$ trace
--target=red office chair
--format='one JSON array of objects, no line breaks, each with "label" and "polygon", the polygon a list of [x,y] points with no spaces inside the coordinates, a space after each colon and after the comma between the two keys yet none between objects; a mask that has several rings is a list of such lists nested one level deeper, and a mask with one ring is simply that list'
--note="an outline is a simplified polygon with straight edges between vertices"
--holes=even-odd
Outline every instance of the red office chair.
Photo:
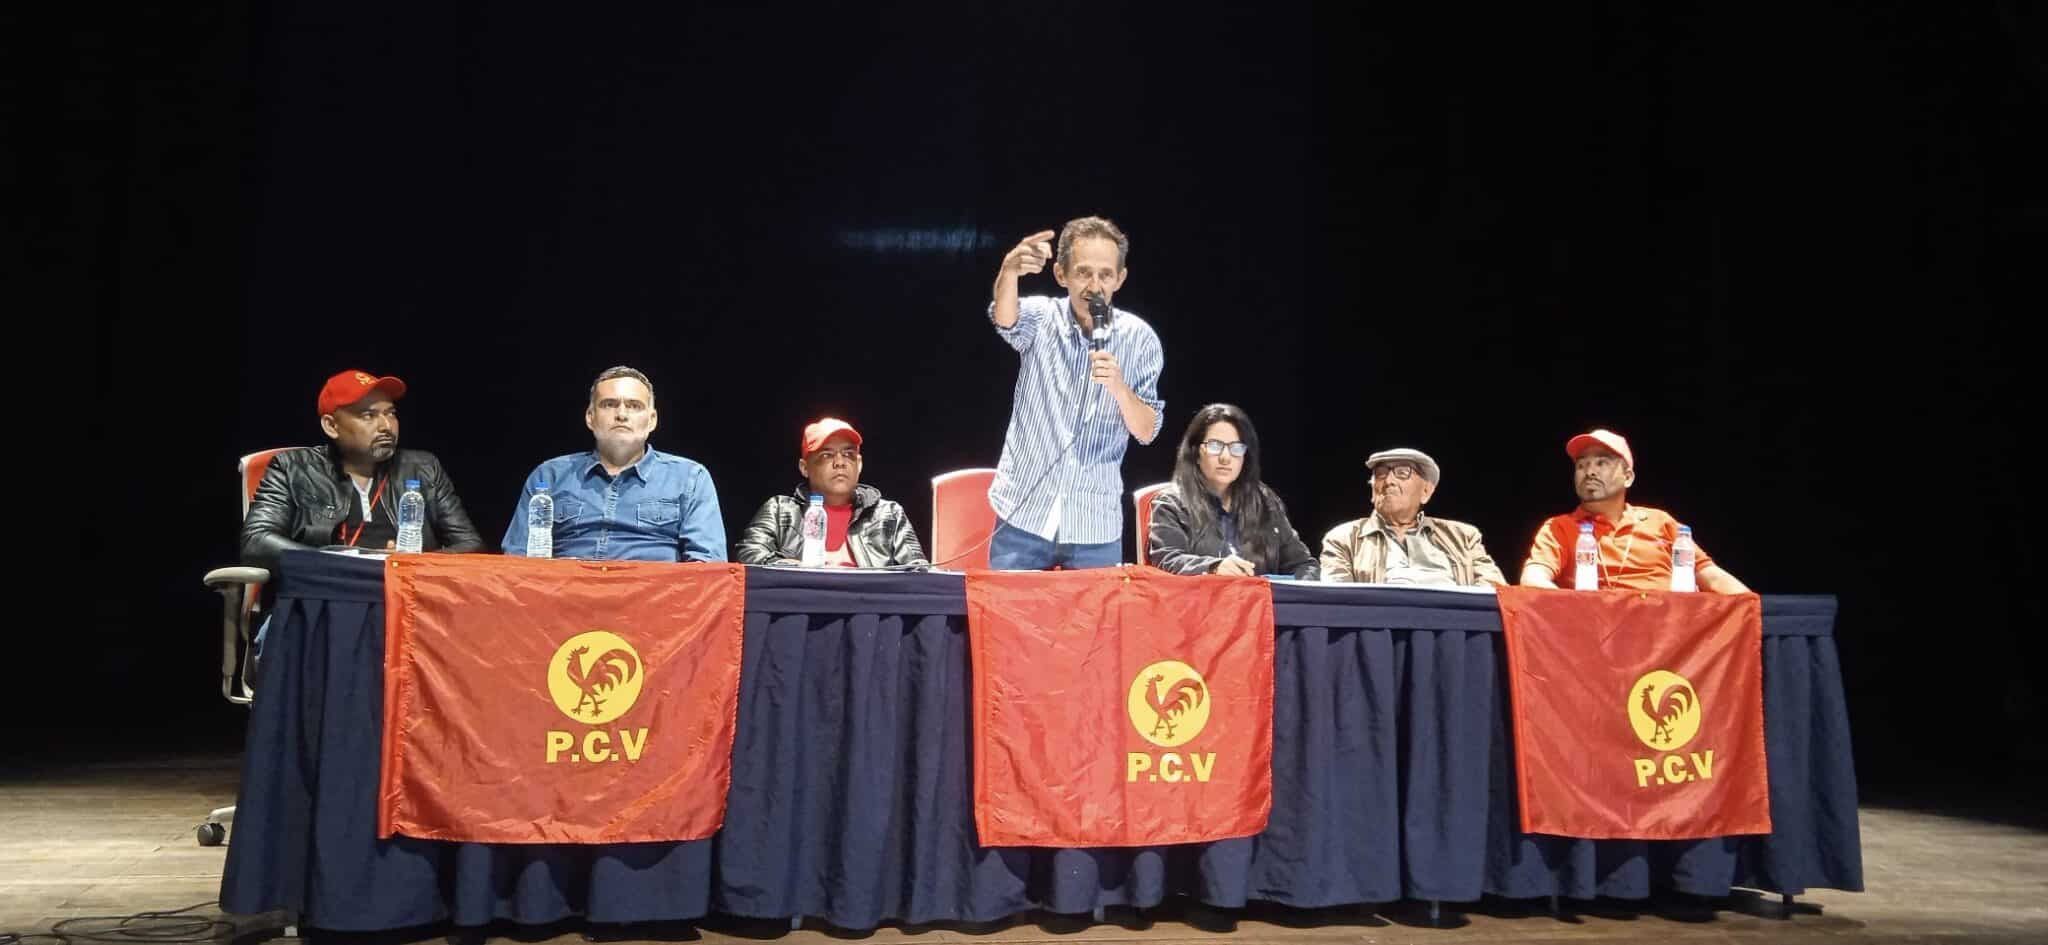
[{"label": "red office chair", "polygon": [[931,559],[934,567],[959,570],[988,568],[989,563],[989,543],[998,519],[988,500],[988,493],[997,471],[991,468],[969,468],[946,473],[932,479],[932,540]]},{"label": "red office chair", "polygon": [[1142,487],[1133,491],[1132,496],[1134,507],[1134,523],[1136,531],[1136,560],[1139,565],[1148,565],[1148,547],[1149,525],[1152,515],[1154,501],[1160,493],[1173,484],[1169,481],[1156,483]]},{"label": "red office chair", "polygon": [[[233,704],[248,705],[254,697],[250,681],[252,640],[260,604],[261,586],[271,577],[266,569],[251,567],[227,567],[213,570],[202,579],[206,587],[220,594],[223,600],[222,658],[222,696]],[[247,455],[240,459],[237,466],[242,518],[246,519],[255,492],[274,457],[287,449],[270,449]],[[230,806],[214,810],[195,830],[199,845],[214,846],[224,841],[227,833],[224,825],[233,819],[235,808]]]}]

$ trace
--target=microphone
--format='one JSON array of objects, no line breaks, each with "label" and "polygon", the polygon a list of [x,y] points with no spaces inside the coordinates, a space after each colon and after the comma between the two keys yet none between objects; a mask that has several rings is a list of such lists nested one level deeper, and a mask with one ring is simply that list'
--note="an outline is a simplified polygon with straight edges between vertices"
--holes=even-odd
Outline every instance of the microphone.
[{"label": "microphone", "polygon": [[1105,348],[1108,338],[1108,332],[1113,315],[1113,311],[1098,291],[1090,294],[1086,298],[1094,328],[1090,341],[1091,350],[1100,351]]}]

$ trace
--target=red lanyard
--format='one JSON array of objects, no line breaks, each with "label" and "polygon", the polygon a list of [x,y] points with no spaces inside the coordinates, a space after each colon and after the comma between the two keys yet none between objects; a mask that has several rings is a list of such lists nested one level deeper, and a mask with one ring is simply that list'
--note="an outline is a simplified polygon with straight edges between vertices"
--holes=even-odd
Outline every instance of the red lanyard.
[{"label": "red lanyard", "polygon": [[365,528],[381,497],[381,493],[388,478],[378,479],[376,487],[369,500],[369,508],[363,511],[362,517],[353,533],[348,533],[345,544],[353,548]]}]

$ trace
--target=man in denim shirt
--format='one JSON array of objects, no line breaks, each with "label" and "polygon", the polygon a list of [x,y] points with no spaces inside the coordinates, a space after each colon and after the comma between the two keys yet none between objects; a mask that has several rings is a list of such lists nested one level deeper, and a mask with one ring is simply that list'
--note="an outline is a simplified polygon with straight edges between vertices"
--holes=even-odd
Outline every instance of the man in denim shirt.
[{"label": "man in denim shirt", "polygon": [[639,370],[621,366],[604,370],[593,383],[584,420],[596,439],[594,450],[546,460],[528,476],[503,541],[505,554],[524,555],[527,543],[527,503],[543,481],[554,499],[553,549],[556,557],[598,560],[727,561],[726,539],[715,488],[707,470],[700,463],[653,449],[646,443],[658,420],[651,383]]}]

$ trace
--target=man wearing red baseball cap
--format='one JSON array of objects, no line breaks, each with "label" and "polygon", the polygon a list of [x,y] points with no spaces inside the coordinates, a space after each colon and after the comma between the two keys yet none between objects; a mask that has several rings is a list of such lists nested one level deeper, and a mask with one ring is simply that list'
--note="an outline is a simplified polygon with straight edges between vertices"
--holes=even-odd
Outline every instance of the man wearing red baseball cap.
[{"label": "man wearing red baseball cap", "polygon": [[[1522,570],[1521,585],[1553,588],[1576,585],[1576,568],[1573,553],[1583,523],[1591,523],[1599,551],[1598,586],[1646,590],[1670,590],[1672,570],[1672,542],[1679,536],[1679,522],[1663,510],[1626,503],[1626,490],[1636,481],[1632,450],[1625,438],[1608,430],[1598,429],[1570,438],[1565,449],[1574,462],[1574,484],[1582,504],[1573,513],[1550,517],[1538,531]],[[1749,589],[1695,544],[1696,585],[1704,590],[1727,594],[1747,593]]]},{"label": "man wearing red baseball cap", "polygon": [[883,499],[878,489],[858,481],[863,467],[861,434],[847,422],[826,416],[804,428],[800,442],[799,469],[807,479],[788,494],[773,496],[764,503],[747,526],[737,547],[736,559],[746,564],[795,566],[801,562],[803,520],[811,496],[822,497],[827,516],[825,552],[827,566],[856,567],[924,566],[930,563],[903,509],[897,502]]},{"label": "man wearing red baseball cap", "polygon": [[481,549],[482,541],[436,456],[422,451],[399,449],[399,423],[395,403],[407,390],[402,380],[351,370],[335,374],[323,385],[317,400],[319,422],[329,444],[280,453],[272,460],[254,496],[241,533],[241,557],[244,564],[273,568],[283,550],[339,546],[386,550],[395,543],[398,505],[408,480],[417,480],[427,508],[422,547],[443,552],[467,552]]}]

